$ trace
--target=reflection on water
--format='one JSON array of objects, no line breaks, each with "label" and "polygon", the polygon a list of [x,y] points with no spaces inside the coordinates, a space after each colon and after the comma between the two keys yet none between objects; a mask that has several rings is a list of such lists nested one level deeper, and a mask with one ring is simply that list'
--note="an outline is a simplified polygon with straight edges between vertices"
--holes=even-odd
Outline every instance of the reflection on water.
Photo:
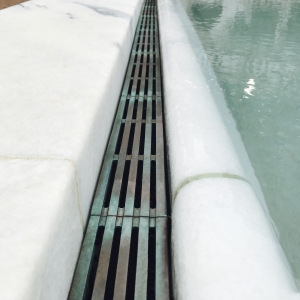
[{"label": "reflection on water", "polygon": [[299,288],[300,286],[300,89],[300,0],[181,0],[209,57],[210,61],[225,95],[228,106],[233,114],[264,194],[272,217],[279,231],[281,242],[293,270]]}]

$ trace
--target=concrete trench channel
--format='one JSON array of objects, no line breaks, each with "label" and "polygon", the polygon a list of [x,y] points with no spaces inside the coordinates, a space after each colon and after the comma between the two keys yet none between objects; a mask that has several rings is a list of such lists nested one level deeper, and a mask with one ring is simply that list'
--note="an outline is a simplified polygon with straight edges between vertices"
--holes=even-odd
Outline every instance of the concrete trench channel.
[{"label": "concrete trench channel", "polygon": [[156,0],[146,0],[142,8],[135,36],[118,108],[112,131],[104,159],[86,231],[69,296],[69,300],[83,300],[94,299],[114,300],[173,299],[172,294],[170,270],[169,239],[170,218],[168,182],[164,139],[162,82],[161,77],[161,60],[159,44],[159,33]]}]

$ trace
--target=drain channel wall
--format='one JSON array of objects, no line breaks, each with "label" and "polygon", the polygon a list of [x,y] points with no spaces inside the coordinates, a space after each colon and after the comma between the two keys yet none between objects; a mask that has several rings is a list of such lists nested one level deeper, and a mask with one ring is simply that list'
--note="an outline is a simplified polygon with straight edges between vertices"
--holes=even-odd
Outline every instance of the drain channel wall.
[{"label": "drain channel wall", "polygon": [[166,121],[173,203],[172,208],[172,238],[175,294],[177,299],[191,300],[198,299],[210,300],[215,299],[245,300],[262,299],[293,299],[298,297],[290,269],[279,243],[261,192],[259,184],[255,176],[245,149],[230,113],[226,107],[225,100],[200,42],[179,2],[170,0],[160,0],[158,5],[162,55],[165,98],[165,117]]}]

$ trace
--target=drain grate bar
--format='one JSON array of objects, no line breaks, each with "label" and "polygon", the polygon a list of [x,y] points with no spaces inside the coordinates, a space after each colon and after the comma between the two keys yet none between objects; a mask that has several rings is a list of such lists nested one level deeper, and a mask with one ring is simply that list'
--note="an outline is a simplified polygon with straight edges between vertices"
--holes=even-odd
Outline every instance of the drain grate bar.
[{"label": "drain grate bar", "polygon": [[69,297],[70,300],[111,299],[135,300],[152,299],[170,299],[168,253],[168,227],[166,177],[165,167],[161,77],[157,9],[155,0],[146,0],[143,6],[136,32],[118,108],[99,179],[88,225],[74,277]]}]

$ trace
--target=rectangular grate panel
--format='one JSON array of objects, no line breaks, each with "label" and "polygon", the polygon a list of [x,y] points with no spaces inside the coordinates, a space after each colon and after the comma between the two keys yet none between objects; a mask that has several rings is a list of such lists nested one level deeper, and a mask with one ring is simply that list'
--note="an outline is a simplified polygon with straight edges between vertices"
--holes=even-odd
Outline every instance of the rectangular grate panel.
[{"label": "rectangular grate panel", "polygon": [[69,300],[90,299],[121,299],[125,300],[162,299],[170,299],[167,230],[168,226],[166,182],[162,104],[161,72],[156,1],[152,0],[146,0],[144,4],[138,24],[122,92],[111,135],[106,152],[98,183],[87,229],[69,296]]},{"label": "rectangular grate panel", "polygon": [[[90,219],[87,232],[90,238],[85,238],[81,253],[80,259],[81,263],[78,264],[74,280],[69,299],[105,299],[103,300],[120,299],[130,300],[137,299],[170,299],[169,292],[169,281],[167,240],[167,218],[163,217],[150,218],[146,217],[124,217],[110,216],[106,217],[92,216]],[[89,264],[89,268],[85,267]]]},{"label": "rectangular grate panel", "polygon": [[158,27],[155,1],[148,0],[145,4],[139,21],[120,101],[116,117],[99,181],[91,214],[106,216],[110,215],[127,216],[167,216],[165,181],[164,149],[163,142],[162,103],[161,86],[160,55],[158,37]]}]

